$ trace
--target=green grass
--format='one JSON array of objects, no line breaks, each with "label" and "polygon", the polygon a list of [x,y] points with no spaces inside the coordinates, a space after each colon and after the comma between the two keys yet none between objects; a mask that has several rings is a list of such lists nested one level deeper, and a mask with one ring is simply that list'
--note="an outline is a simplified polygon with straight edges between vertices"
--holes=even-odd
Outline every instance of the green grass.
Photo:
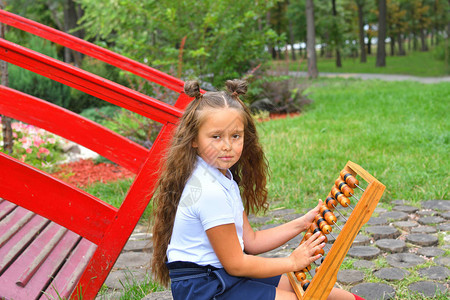
[{"label": "green grass", "polygon": [[449,149],[450,123],[448,118],[450,99],[450,85],[447,83],[428,85],[411,82],[393,82],[332,79],[321,79],[313,82],[307,92],[314,103],[299,117],[271,121],[259,124],[259,132],[271,169],[271,178],[269,184],[269,193],[271,200],[279,205],[297,209],[311,207],[320,198],[325,198],[343,166],[350,160],[360,165],[387,186],[381,201],[387,203],[395,199],[405,199],[413,204],[421,201],[433,199],[448,199],[449,173]]},{"label": "green grass", "polygon": [[[418,76],[427,77],[444,76],[448,75],[448,69],[445,65],[445,61],[436,59],[432,51],[427,52],[410,52],[405,56],[386,56],[386,67],[375,67],[376,57],[375,55],[367,55],[367,63],[360,63],[360,58],[351,58],[347,57],[342,59],[342,67],[340,68],[336,67],[336,62],[335,58],[327,58],[318,56],[317,65],[319,72],[347,73],[365,73],[388,74],[398,74]],[[290,63],[288,68],[292,71],[307,71],[307,60],[304,58],[299,67],[299,63]],[[284,62],[277,61],[273,64],[284,64]]]}]

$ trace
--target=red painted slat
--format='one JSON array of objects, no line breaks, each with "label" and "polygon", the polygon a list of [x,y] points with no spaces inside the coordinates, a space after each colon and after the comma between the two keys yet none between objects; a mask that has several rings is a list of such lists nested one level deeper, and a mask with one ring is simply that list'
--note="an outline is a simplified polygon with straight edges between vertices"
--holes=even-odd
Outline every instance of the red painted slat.
[{"label": "red painted slat", "polygon": [[[0,274],[2,274],[8,265],[15,259],[33,239],[50,221],[36,214],[22,229],[9,239],[7,243],[0,248]],[[2,296],[3,290],[2,285],[0,285],[0,296]]]},{"label": "red painted slat", "polygon": [[46,173],[8,156],[0,151],[0,192],[0,196],[16,204],[43,216],[53,221],[86,238],[96,244],[100,242],[107,228],[111,223],[117,212],[117,209],[110,205],[85,192],[52,177]]},{"label": "red painted slat", "polygon": [[51,223],[39,236],[38,243],[37,241],[28,247],[22,254],[22,256],[27,258],[24,267],[19,276],[16,280],[16,284],[21,287],[25,287],[29,281],[33,276],[62,238],[68,230],[55,223]]},{"label": "red painted slat", "polygon": [[44,293],[43,298],[51,300],[62,298],[63,299],[69,298],[79,280],[81,275],[96,249],[96,245],[85,239],[82,239],[63,266],[54,279],[51,284]]},{"label": "red painted slat", "polygon": [[7,61],[21,67],[59,82],[87,93],[91,95],[150,118],[161,123],[171,122],[175,123],[182,114],[182,111],[167,104],[103,78],[70,65],[2,39],[0,39],[0,59]]},{"label": "red painted slat", "polygon": [[1,220],[5,217],[13,210],[16,208],[16,205],[12,203],[7,201],[2,201],[4,202],[0,203],[0,220]]},{"label": "red painted slat", "polygon": [[17,208],[19,209],[16,209],[6,217],[0,222],[0,247],[4,245],[7,241],[21,229],[35,214],[32,212]]},{"label": "red painted slat", "polygon": [[[21,255],[5,272],[0,278],[0,286],[9,287],[3,292],[6,299],[36,299],[44,288],[48,285],[51,280],[51,277],[64,261],[64,260],[76,244],[80,237],[72,232],[67,232],[48,256],[47,258],[28,282],[25,288],[19,286],[15,282],[23,270],[33,261],[34,257],[31,255]],[[32,247],[41,248],[45,246],[46,237],[40,236],[29,246]],[[57,227],[61,227],[58,224],[51,223]]]},{"label": "red painted slat", "polygon": [[0,85],[0,114],[8,116],[39,127],[82,145],[90,149],[137,174],[149,151],[145,148],[102,126],[70,111],[48,102],[12,89]]},{"label": "red painted slat", "polygon": [[98,46],[68,34],[49,27],[0,9],[0,21],[9,25],[31,33],[59,44],[98,59],[122,69],[169,88],[182,94],[183,90],[184,82],[181,80],[150,67]]}]

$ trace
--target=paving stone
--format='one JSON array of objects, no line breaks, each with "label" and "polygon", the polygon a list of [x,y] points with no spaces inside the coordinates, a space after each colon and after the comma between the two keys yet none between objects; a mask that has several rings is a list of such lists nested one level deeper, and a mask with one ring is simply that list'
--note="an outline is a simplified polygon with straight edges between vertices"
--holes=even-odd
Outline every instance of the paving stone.
[{"label": "paving stone", "polygon": [[410,204],[408,200],[394,200],[390,202],[393,204],[398,205],[408,205]]},{"label": "paving stone", "polygon": [[414,233],[406,235],[406,241],[412,243],[416,245],[425,246],[433,246],[438,244],[438,237],[429,234]]},{"label": "paving stone", "polygon": [[446,250],[450,250],[450,244],[445,245],[441,246],[442,249]]},{"label": "paving stone", "polygon": [[148,295],[141,299],[142,300],[171,300],[173,299],[171,291],[169,290],[170,291],[155,292]]},{"label": "paving stone", "polygon": [[403,279],[411,273],[407,271],[399,268],[383,268],[373,273],[376,277],[381,279],[393,281],[396,280],[401,280]]},{"label": "paving stone", "polygon": [[450,224],[448,223],[444,223],[446,224],[440,224],[436,226],[437,230],[442,231],[450,231]]},{"label": "paving stone", "polygon": [[434,209],[442,211],[450,211],[450,201],[448,200],[430,200],[428,201],[422,202],[422,208],[430,209]]},{"label": "paving stone", "polygon": [[441,212],[441,216],[447,219],[447,220],[450,219],[450,211],[442,213]]},{"label": "paving stone", "polygon": [[355,258],[364,259],[370,260],[378,256],[381,252],[378,248],[370,246],[354,246],[356,247],[351,247],[348,252],[348,256]]},{"label": "paving stone", "polygon": [[387,219],[383,217],[372,217],[368,220],[367,224],[370,225],[388,225],[389,223]]},{"label": "paving stone", "polygon": [[126,251],[143,252],[143,251],[148,252],[153,251],[153,244],[151,240],[129,240],[122,251]]},{"label": "paving stone", "polygon": [[394,253],[396,254],[391,254],[386,257],[388,264],[394,267],[403,268],[407,268],[412,267],[425,262],[425,259],[417,255],[410,253]]},{"label": "paving stone", "polygon": [[145,240],[143,239],[150,240],[152,238],[152,234],[150,233],[142,232],[138,232],[140,233],[134,233],[130,236],[129,240]]},{"label": "paving stone", "polygon": [[387,209],[380,207],[377,206],[374,210],[374,213],[377,214],[381,214],[387,212]]},{"label": "paving stone", "polygon": [[423,295],[427,297],[433,297],[440,292],[440,293],[444,293],[448,291],[447,290],[446,288],[443,284],[435,282],[429,281],[419,281],[408,285],[408,289],[413,292],[415,292]]},{"label": "paving stone", "polygon": [[425,225],[426,226],[421,226],[415,227],[411,229],[411,233],[425,233],[423,234],[430,233],[435,233],[437,232],[436,228],[431,226]]},{"label": "paving stone", "polygon": [[446,243],[450,243],[450,235],[445,235],[444,238],[444,242]]},{"label": "paving stone", "polygon": [[364,279],[364,272],[357,270],[339,270],[337,276],[337,281],[342,284],[351,285],[353,285],[362,282]]},{"label": "paving stone", "polygon": [[401,234],[397,228],[390,226],[370,226],[365,229],[365,231],[371,235],[375,240],[382,239],[393,238],[397,238]]},{"label": "paving stone", "polygon": [[408,214],[403,212],[397,211],[388,211],[388,212],[381,214],[380,217],[383,217],[389,220],[396,221],[404,221],[408,219],[409,218]]},{"label": "paving stone", "polygon": [[149,266],[150,258],[151,260],[151,255],[150,253],[142,252],[125,252],[120,255],[116,262],[114,266],[114,268],[119,269],[124,269],[136,267]]},{"label": "paving stone", "polygon": [[363,283],[353,286],[350,291],[355,294],[367,300],[393,299],[395,298],[395,292],[394,288],[389,285],[381,283]]},{"label": "paving stone", "polygon": [[250,223],[257,225],[261,225],[265,224],[270,221],[272,220],[272,218],[268,216],[256,216],[252,214],[251,216],[250,214],[248,218]]},{"label": "paving stone", "polygon": [[450,257],[448,256],[444,256],[442,257],[436,258],[434,261],[439,265],[441,266],[450,267]]},{"label": "paving stone", "polygon": [[423,225],[438,224],[443,222],[447,220],[439,216],[427,216],[425,217],[421,217],[417,220],[418,222],[419,223]]},{"label": "paving stone", "polygon": [[406,231],[410,232],[412,228],[419,226],[419,224],[417,222],[413,221],[398,221],[393,223],[394,226]]},{"label": "paving stone", "polygon": [[422,210],[415,213],[417,214],[417,215],[421,217],[432,216],[437,216],[440,214],[436,211],[432,210]]},{"label": "paving stone", "polygon": [[428,257],[435,257],[443,255],[445,252],[445,251],[439,248],[435,247],[425,247],[418,249],[417,253],[420,255],[422,255]]},{"label": "paving stone", "polygon": [[112,271],[108,276],[104,284],[109,288],[117,290],[121,290],[124,289],[124,286],[133,285],[133,282],[142,282],[148,274],[147,275],[147,270],[143,269],[129,269],[123,270]]},{"label": "paving stone", "polygon": [[405,242],[401,240],[391,239],[380,239],[375,242],[375,245],[382,250],[385,251],[393,253],[399,253],[404,251],[406,247],[406,243]]},{"label": "paving stone", "polygon": [[282,218],[286,215],[295,213],[295,209],[274,209],[276,210],[269,211],[267,214],[268,217],[275,218]]},{"label": "paving stone", "polygon": [[436,280],[445,280],[450,274],[448,268],[440,266],[433,266],[426,268],[418,269],[418,273],[422,276],[423,276],[429,279]]},{"label": "paving stone", "polygon": [[398,205],[392,208],[393,211],[399,211],[410,214],[415,212],[418,211],[418,208],[414,206],[406,205]]},{"label": "paving stone", "polygon": [[358,234],[355,238],[352,244],[352,246],[362,246],[369,245],[370,243],[370,238],[364,235],[360,234]]},{"label": "paving stone", "polygon": [[374,262],[366,260],[358,260],[354,262],[353,265],[354,268],[360,268],[373,269],[377,266],[376,265]]}]

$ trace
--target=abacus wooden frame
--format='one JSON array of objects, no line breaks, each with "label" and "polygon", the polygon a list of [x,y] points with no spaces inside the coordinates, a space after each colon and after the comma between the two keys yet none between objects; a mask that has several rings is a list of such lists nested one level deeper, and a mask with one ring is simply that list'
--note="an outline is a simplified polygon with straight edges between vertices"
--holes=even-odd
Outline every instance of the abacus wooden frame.
[{"label": "abacus wooden frame", "polygon": [[326,299],[330,293],[337,279],[338,270],[361,227],[369,220],[381,197],[386,187],[360,166],[354,162],[348,161],[343,170],[350,172],[353,176],[358,175],[365,180],[368,184],[343,228],[324,260],[320,268],[311,281],[309,287],[304,292],[293,272],[287,273],[289,279],[298,299]]}]

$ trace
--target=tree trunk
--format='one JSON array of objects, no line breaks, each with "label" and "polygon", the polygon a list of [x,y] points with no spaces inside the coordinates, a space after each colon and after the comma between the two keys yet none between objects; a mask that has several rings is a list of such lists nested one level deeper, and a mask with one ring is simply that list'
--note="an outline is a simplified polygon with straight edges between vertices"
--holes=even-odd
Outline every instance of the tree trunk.
[{"label": "tree trunk", "polygon": [[[84,33],[80,31],[71,32],[77,27],[78,19],[82,16],[78,16],[78,11],[82,11],[73,0],[65,0],[64,7],[64,31],[77,37],[81,38],[85,37],[81,35]],[[72,63],[73,62],[75,66],[81,66],[82,57],[81,53],[73,50],[66,47],[64,50],[64,61],[68,63]]]},{"label": "tree trunk", "polygon": [[314,15],[314,11],[313,0],[306,0],[306,6],[307,40],[307,49],[308,71],[308,76],[311,78],[317,78],[318,74],[316,57],[315,42],[315,32]]},{"label": "tree trunk", "polygon": [[293,25],[291,20],[289,20],[289,34],[290,38],[291,52],[292,60],[295,61],[296,59],[296,55],[294,46],[295,42],[293,29]]},{"label": "tree trunk", "polygon": [[428,46],[426,40],[426,33],[425,29],[421,29],[420,31],[421,47],[421,51],[428,51]]},{"label": "tree trunk", "polygon": [[387,15],[386,0],[378,0],[379,15],[378,26],[378,37],[377,50],[376,67],[382,67],[386,66],[386,52],[385,48],[386,30],[386,24],[387,26],[386,19]]},{"label": "tree trunk", "polygon": [[324,35],[325,35],[326,45],[326,47],[324,47],[325,52],[325,56],[326,58],[330,58],[332,57],[332,53],[330,45],[331,45],[331,41],[330,38],[329,33],[327,30]]},{"label": "tree trunk", "polygon": [[[342,67],[341,57],[340,52],[340,42],[338,34],[335,35],[336,59],[336,65],[338,68]],[[336,20],[337,16],[336,4],[336,0],[332,0],[332,11],[334,20]],[[336,29],[335,27],[336,33],[338,33],[338,29],[335,23]]]},{"label": "tree trunk", "polygon": [[371,51],[372,47],[372,38],[370,37],[368,37],[367,50],[367,54],[370,55],[372,54],[372,49]]},{"label": "tree trunk", "polygon": [[[13,142],[14,144],[11,124],[11,120],[8,116],[0,115],[1,119],[3,138],[3,148],[8,154],[12,154],[13,150]],[[6,87],[9,85],[8,68],[8,62],[1,60],[0,62],[1,80],[1,84]],[[4,39],[5,35],[6,25],[0,22],[0,38]],[[0,1],[0,9],[4,9],[3,1]]]},{"label": "tree trunk", "polygon": [[361,52],[360,61],[362,63],[366,63],[367,61],[365,48],[364,35],[364,22],[363,9],[364,3],[361,1],[357,1],[358,10],[359,36],[360,54]]},{"label": "tree trunk", "polygon": [[403,41],[401,33],[399,33],[398,36],[398,43],[399,49],[398,54],[399,56],[403,56],[406,55],[405,51],[403,47]]},{"label": "tree trunk", "polygon": [[390,38],[390,52],[391,56],[394,56],[395,54],[395,38],[396,37],[392,36]]}]

